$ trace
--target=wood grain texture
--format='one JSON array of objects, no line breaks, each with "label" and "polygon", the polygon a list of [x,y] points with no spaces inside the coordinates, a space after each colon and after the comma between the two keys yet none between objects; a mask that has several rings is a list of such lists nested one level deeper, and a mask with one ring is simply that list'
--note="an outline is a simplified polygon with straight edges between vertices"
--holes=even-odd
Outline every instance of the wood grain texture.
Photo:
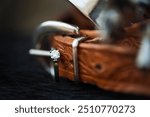
[{"label": "wood grain texture", "polygon": [[[99,44],[87,43],[85,42],[80,44],[78,48],[78,55],[80,79],[81,82],[97,85],[97,86],[107,90],[115,91],[120,92],[131,93],[147,95],[150,95],[150,71],[142,71],[137,68],[135,64],[135,60],[137,51],[138,50],[140,41],[139,38],[135,38],[134,36],[130,36],[130,38],[125,38],[123,39],[119,42],[114,45]],[[59,62],[59,71],[61,76],[66,77],[71,80],[73,80],[74,73],[73,70],[73,66],[72,49],[71,44],[74,38],[73,38],[66,36],[55,36],[54,41],[54,47],[60,50],[61,56],[61,58]],[[94,37],[93,34],[91,39]]]}]

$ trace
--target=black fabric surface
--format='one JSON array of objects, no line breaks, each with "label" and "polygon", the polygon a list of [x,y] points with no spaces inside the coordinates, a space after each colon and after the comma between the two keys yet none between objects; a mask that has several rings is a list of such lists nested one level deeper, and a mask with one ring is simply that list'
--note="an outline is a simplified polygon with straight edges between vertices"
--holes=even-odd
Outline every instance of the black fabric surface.
[{"label": "black fabric surface", "polygon": [[0,35],[0,99],[28,99],[26,100],[32,99],[36,99],[34,100],[41,99],[45,99],[49,100],[54,99],[75,99],[73,100],[80,99],[133,99],[149,99],[149,97],[117,93],[106,91],[91,85],[80,83],[75,83],[66,79],[62,78],[61,78],[60,82],[57,83],[53,81],[51,77],[42,67],[38,61],[36,61],[35,57],[31,56],[28,54],[28,50],[32,47],[32,41],[31,36],[15,35],[16,34],[6,33]]}]

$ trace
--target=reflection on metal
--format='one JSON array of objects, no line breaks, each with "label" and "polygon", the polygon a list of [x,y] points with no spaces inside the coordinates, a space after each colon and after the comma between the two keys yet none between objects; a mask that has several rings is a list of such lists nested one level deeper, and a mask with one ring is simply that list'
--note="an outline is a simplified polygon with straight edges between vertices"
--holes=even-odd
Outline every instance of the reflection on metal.
[{"label": "reflection on metal", "polygon": [[148,27],[147,25],[146,31],[145,31],[141,45],[140,51],[139,51],[137,59],[137,66],[141,69],[150,69],[150,24]]},{"label": "reflection on metal", "polygon": [[76,26],[75,26],[65,23],[57,21],[45,21],[47,22],[42,22],[44,23],[40,24],[36,31],[34,35],[34,41],[36,42],[34,42],[36,46],[36,48],[39,48],[37,49],[41,48],[41,43],[43,39],[44,41],[46,36],[50,36],[56,33],[63,34],[79,34],[79,28]]},{"label": "reflection on metal", "polygon": [[30,55],[41,56],[51,57],[50,52],[49,51],[41,50],[34,49],[30,49],[29,52]]},{"label": "reflection on metal", "polygon": [[80,42],[85,40],[87,38],[85,37],[78,37],[80,38],[75,38],[75,39],[72,44],[73,52],[73,59],[74,73],[74,81],[79,81],[79,73],[78,60],[78,52],[77,48]]},{"label": "reflection on metal", "polygon": [[105,5],[107,1],[108,0],[67,0],[70,2],[84,15],[94,24],[95,24],[95,25],[98,29],[102,29],[101,24],[100,25],[98,21],[97,23],[97,19]]}]

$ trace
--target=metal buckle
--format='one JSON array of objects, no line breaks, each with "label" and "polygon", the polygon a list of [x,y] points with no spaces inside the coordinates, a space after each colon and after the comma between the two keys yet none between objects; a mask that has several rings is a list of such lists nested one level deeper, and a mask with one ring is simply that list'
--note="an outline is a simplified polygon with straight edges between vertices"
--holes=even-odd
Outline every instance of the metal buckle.
[{"label": "metal buckle", "polygon": [[[58,34],[64,34],[69,35],[67,34],[78,35],[79,33],[79,28],[76,26],[75,26],[65,23],[57,21],[46,21],[39,25],[39,26],[36,31],[34,35],[34,39],[35,49],[30,49],[29,52],[30,55],[43,56],[51,57],[51,58],[53,61],[53,66],[49,66],[45,64],[44,65],[45,69],[54,77],[55,81],[58,81],[59,77],[58,64],[57,62],[60,57],[60,54],[58,50],[52,49],[50,51],[40,50],[42,45],[41,44],[42,41],[46,39],[45,36],[48,34],[50,36],[54,34],[60,33]],[[54,74],[53,72],[54,70]]]}]

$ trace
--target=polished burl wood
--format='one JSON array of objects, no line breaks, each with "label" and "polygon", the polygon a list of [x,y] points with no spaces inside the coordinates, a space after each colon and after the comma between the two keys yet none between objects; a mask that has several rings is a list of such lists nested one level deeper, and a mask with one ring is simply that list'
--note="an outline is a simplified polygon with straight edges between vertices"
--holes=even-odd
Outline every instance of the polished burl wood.
[{"label": "polished burl wood", "polygon": [[[140,41],[141,33],[138,29],[139,27],[140,26],[135,24],[131,27],[126,29],[124,37],[114,44],[105,44],[101,43],[99,37],[96,37],[101,33],[97,31],[83,30],[80,31],[80,34],[88,37],[86,41],[79,44],[78,51],[79,71],[80,81],[86,83],[93,84],[104,89],[118,92],[133,93],[137,94],[150,95],[150,70],[142,70],[138,69],[135,62],[137,53],[141,40]],[[72,50],[72,46],[71,45],[74,39],[74,38],[70,36],[66,36],[58,35],[54,37],[54,44],[53,46],[60,51],[61,55],[61,57],[59,61],[59,69],[60,75],[69,79],[72,80],[74,79],[73,62]]]}]

